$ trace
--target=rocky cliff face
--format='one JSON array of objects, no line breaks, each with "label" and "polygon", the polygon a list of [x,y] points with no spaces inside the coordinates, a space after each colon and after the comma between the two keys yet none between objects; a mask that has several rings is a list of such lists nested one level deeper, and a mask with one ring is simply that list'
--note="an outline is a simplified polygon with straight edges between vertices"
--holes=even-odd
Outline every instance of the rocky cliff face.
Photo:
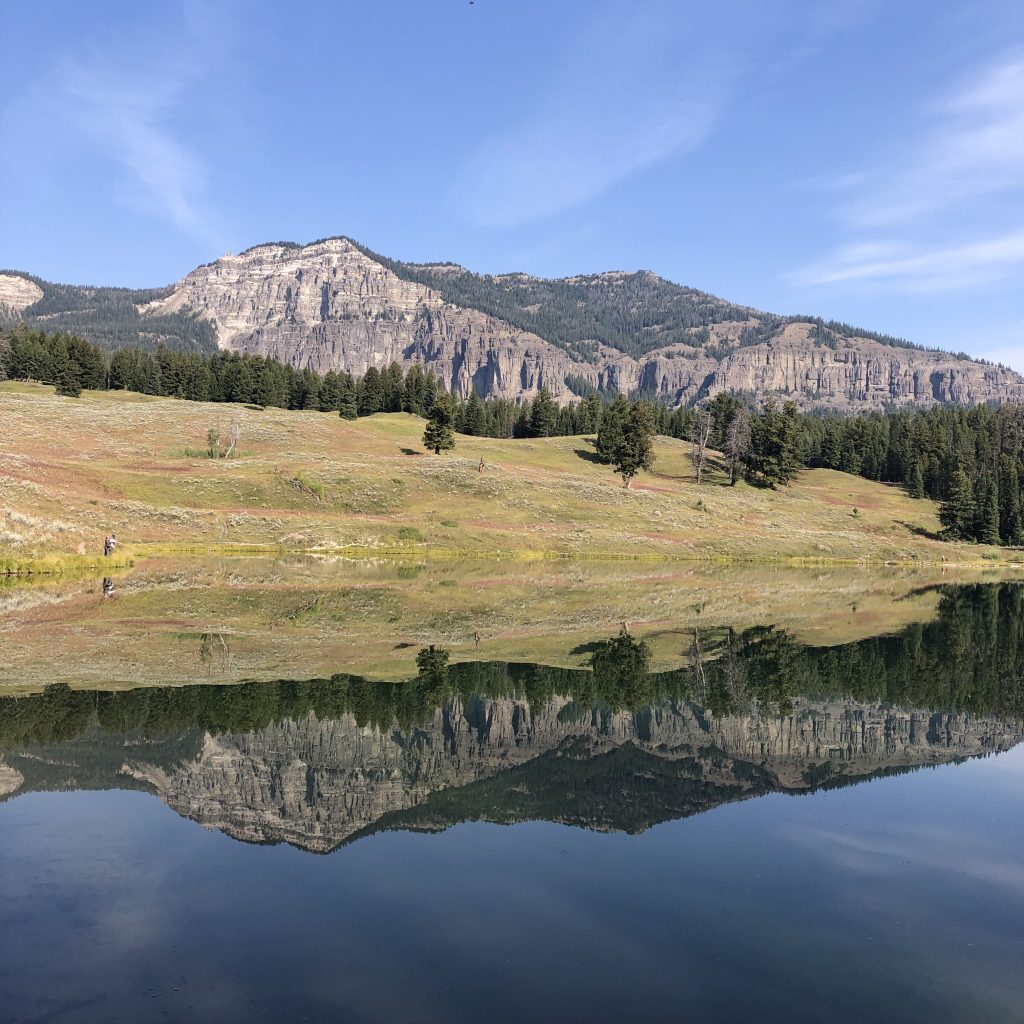
[{"label": "rocky cliff face", "polygon": [[[808,702],[782,717],[752,708],[747,715],[715,720],[691,703],[665,703],[634,714],[579,710],[560,698],[539,709],[515,699],[476,698],[439,708],[428,723],[407,732],[359,727],[351,717],[319,722],[313,715],[248,734],[207,736],[200,755],[168,771],[134,762],[122,770],[151,786],[177,812],[240,839],[257,842],[285,842],[323,853],[403,812],[425,805],[433,795],[498,777],[545,755],[593,759],[630,747],[663,762],[686,765],[686,780],[700,785],[699,803],[686,802],[684,814],[773,790],[800,791],[826,783],[865,778],[889,770],[939,763],[1007,749],[1024,739],[1024,725],[994,719],[839,702]],[[609,820],[587,822],[593,827],[616,827],[614,794],[609,794]],[[451,819],[429,817],[415,826],[444,828]],[[644,821],[665,818],[660,806],[649,806]],[[562,820],[557,808],[548,815]]]},{"label": "rocky cliff face", "polygon": [[38,301],[43,295],[42,289],[34,282],[25,277],[18,275],[0,273],[0,311],[4,310],[14,313],[19,313],[27,307]]},{"label": "rocky cliff face", "polygon": [[564,380],[567,373],[588,371],[550,343],[480,312],[447,304],[430,288],[403,280],[344,239],[334,239],[298,249],[277,245],[260,246],[240,256],[228,256],[192,272],[177,285],[169,297],[144,307],[148,315],[194,310],[214,324],[220,347],[269,357],[320,373],[335,369],[362,375],[371,365],[382,369],[394,361],[407,367],[417,362],[434,370],[449,388],[464,396],[474,389],[482,396],[514,398],[535,393],[542,385],[565,399],[570,396]]},{"label": "rocky cliff face", "polygon": [[592,344],[593,362],[580,359],[542,337],[479,310],[447,302],[435,288],[404,278],[346,239],[338,237],[303,247],[270,244],[225,257],[189,273],[166,297],[140,308],[147,315],[194,311],[213,325],[221,348],[273,357],[301,368],[358,373],[396,361],[406,367],[418,362],[434,370],[451,390],[465,397],[474,390],[483,397],[524,398],[546,386],[560,402],[573,399],[567,376],[608,391],[632,392],[639,389],[675,404],[702,399],[723,390],[780,394],[804,406],[823,405],[839,408],[915,403],[974,403],[992,400],[1024,400],[1024,378],[1010,371],[946,354],[890,346],[868,338],[835,335],[822,345],[809,322],[779,322],[759,344],[743,344],[743,331],[778,319],[752,311],[735,313],[747,319],[719,320],[709,325],[711,349],[699,343],[666,345],[635,358],[609,345]]}]

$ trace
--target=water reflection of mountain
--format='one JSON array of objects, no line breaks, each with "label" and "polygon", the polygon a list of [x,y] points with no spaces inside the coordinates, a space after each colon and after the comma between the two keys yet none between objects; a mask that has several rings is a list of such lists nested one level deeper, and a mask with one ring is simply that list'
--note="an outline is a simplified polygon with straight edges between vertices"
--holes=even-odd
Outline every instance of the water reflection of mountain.
[{"label": "water reflection of mountain", "polygon": [[637,832],[663,820],[688,816],[728,802],[777,791],[795,793],[1007,749],[1024,738],[1021,724],[968,714],[910,711],[838,701],[806,701],[784,716],[752,706],[745,714],[713,719],[694,703],[669,701],[634,712],[583,708],[560,696],[537,708],[518,698],[455,697],[410,730],[359,724],[351,713],[326,721],[311,712],[299,719],[285,719],[253,731],[215,735],[195,729],[156,741],[137,735],[113,736],[98,729],[65,744],[8,751],[0,787],[8,790],[66,788],[139,788],[154,792],[179,813],[244,841],[288,843],[322,852],[378,828],[442,829],[460,820],[514,821],[542,818],[595,828]]},{"label": "water reflection of mountain", "polygon": [[650,674],[645,646],[624,633],[593,650],[590,670],[573,671],[521,665],[475,664],[449,666],[443,650],[420,651],[418,677],[404,684],[376,684],[345,676],[304,682],[137,690],[123,693],[76,692],[54,687],[35,697],[0,702],[0,797],[44,789],[137,788],[156,793],[181,815],[252,842],[285,842],[322,852],[384,827],[437,830],[466,819],[508,822],[542,818],[593,828],[632,831],[768,792],[798,793],[1008,749],[1022,739],[1022,590],[1007,586],[956,589],[945,598],[938,623],[830,650],[801,647],[779,631],[715,631],[694,635],[686,669]]}]

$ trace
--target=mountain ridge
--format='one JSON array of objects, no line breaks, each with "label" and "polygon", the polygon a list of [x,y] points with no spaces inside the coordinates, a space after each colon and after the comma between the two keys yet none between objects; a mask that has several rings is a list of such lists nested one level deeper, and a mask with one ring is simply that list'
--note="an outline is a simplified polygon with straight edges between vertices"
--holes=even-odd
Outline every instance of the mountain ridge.
[{"label": "mountain ridge", "polygon": [[360,373],[394,363],[432,367],[448,388],[459,395],[523,400],[544,387],[563,403],[596,391],[647,396],[673,405],[692,404],[726,390],[794,399],[799,406],[852,410],[908,404],[964,404],[1024,399],[1024,377],[1005,367],[820,318],[765,313],[665,279],[650,270],[606,272],[551,279],[520,273],[478,275],[453,263],[403,263],[378,254],[343,235],[307,243],[265,242],[197,267],[172,286],[141,290],[54,285],[19,271],[0,271],[0,304],[8,319],[22,319],[49,330],[69,330],[112,348],[124,343],[211,351],[217,348],[268,356],[300,368]]}]

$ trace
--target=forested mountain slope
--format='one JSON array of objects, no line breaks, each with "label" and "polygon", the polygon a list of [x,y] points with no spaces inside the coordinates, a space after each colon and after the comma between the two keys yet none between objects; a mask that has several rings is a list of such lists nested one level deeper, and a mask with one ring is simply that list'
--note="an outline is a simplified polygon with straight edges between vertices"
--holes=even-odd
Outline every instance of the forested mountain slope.
[{"label": "forested mountain slope", "polygon": [[273,357],[300,368],[357,372],[394,363],[430,366],[455,394],[517,399],[531,396],[544,386],[561,402],[596,391],[652,396],[672,404],[697,402],[724,390],[792,398],[803,407],[851,408],[1024,399],[1024,379],[1010,370],[813,317],[783,317],[734,304],[643,271],[606,273],[552,280],[521,274],[477,275],[452,264],[413,265],[380,256],[344,237],[306,244],[267,243],[197,268],[172,287],[145,291],[53,285],[14,271],[0,272],[0,314],[49,329],[74,332],[108,347],[130,344],[208,350],[214,346]]}]

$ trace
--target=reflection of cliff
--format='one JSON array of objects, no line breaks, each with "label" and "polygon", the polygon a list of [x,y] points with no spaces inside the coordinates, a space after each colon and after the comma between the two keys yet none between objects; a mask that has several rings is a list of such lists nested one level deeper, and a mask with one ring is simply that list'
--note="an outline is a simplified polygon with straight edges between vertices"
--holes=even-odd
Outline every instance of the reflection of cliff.
[{"label": "reflection of cliff", "polygon": [[163,768],[129,757],[123,771],[152,788],[177,812],[242,840],[286,843],[323,852],[380,826],[441,829],[458,820],[479,819],[506,822],[539,817],[603,829],[641,830],[658,821],[695,814],[725,802],[774,791],[803,791],[892,771],[1008,749],[1024,737],[1024,726],[991,718],[899,710],[839,702],[804,703],[788,716],[749,714],[721,719],[707,718],[694,704],[669,702],[636,713],[581,710],[560,698],[537,710],[515,699],[454,699],[421,726],[406,731],[359,727],[351,716],[321,722],[313,714],[243,734],[208,735],[198,757]]}]

